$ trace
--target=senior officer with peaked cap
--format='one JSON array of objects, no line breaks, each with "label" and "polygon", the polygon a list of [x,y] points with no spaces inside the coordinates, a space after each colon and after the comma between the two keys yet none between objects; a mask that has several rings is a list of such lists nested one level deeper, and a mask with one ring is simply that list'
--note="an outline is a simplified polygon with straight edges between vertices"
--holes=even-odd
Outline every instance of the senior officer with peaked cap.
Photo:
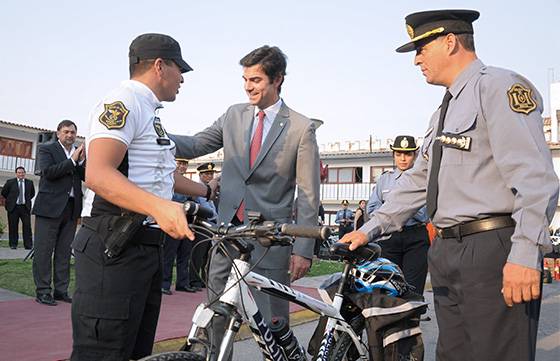
[{"label": "senior officer with peaked cap", "polygon": [[402,176],[386,201],[363,227],[345,237],[341,242],[351,242],[351,250],[380,235],[397,231],[425,202],[431,219],[438,230],[438,236],[430,248],[428,259],[439,331],[436,360],[534,360],[541,295],[541,268],[543,254],[552,249],[548,228],[558,201],[558,181],[543,133],[542,98],[531,82],[513,71],[487,66],[475,54],[472,22],[479,17],[479,12],[468,10],[438,10],[415,13],[405,17],[411,41],[396,50],[400,52],[416,51],[414,62],[419,67],[429,84],[444,86],[446,90],[442,104],[432,117],[416,165]]},{"label": "senior officer with peaked cap", "polygon": [[[419,209],[415,214],[406,221],[401,231],[393,232],[390,238],[379,242],[382,248],[382,256],[396,263],[403,271],[407,282],[413,286],[416,293],[423,294],[428,269],[427,254],[429,243],[426,225],[428,218],[425,205]],[[393,151],[393,157],[396,169],[383,172],[376,183],[367,205],[368,214],[381,207],[402,175],[414,166],[418,148],[414,137],[407,135],[398,135],[390,147]]]}]

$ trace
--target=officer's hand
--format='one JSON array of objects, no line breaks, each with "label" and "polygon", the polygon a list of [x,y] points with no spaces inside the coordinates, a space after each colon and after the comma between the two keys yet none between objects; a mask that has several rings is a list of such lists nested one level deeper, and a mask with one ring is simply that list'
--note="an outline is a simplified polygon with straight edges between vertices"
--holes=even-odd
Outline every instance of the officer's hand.
[{"label": "officer's hand", "polygon": [[538,299],[540,295],[540,271],[516,264],[507,262],[503,269],[503,285],[502,292],[505,303],[508,307],[512,307],[514,303],[528,302],[534,299]]},{"label": "officer's hand", "polygon": [[349,247],[349,250],[354,250],[361,246],[366,245],[369,241],[367,236],[365,233],[358,231],[355,231],[345,234],[343,238],[339,240],[339,242],[344,243],[351,243]]},{"label": "officer's hand", "polygon": [[305,276],[308,272],[310,268],[311,264],[311,260],[307,258],[298,255],[292,254],[290,261],[290,281],[294,281]]},{"label": "officer's hand", "polygon": [[187,238],[192,241],[195,238],[193,233],[188,226],[183,206],[181,203],[164,200],[162,200],[163,204],[155,205],[153,214],[152,215],[162,230],[174,239],[183,239]]}]

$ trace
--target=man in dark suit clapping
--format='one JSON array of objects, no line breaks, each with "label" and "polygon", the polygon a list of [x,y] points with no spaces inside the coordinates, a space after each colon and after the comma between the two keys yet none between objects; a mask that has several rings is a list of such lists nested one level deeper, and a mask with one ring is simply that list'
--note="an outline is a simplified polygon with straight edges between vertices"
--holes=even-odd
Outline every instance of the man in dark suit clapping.
[{"label": "man in dark suit clapping", "polygon": [[2,196],[6,199],[5,206],[8,218],[9,234],[9,244],[11,249],[16,249],[18,242],[18,228],[20,218],[22,223],[24,245],[25,249],[32,249],[32,236],[30,216],[31,206],[31,200],[35,195],[35,190],[33,182],[29,179],[25,179],[26,172],[24,167],[19,166],[15,169],[16,177],[11,179],[7,180],[1,191]]},{"label": "man in dark suit clapping", "polygon": [[[57,126],[57,135],[58,141],[42,145],[38,150],[38,159],[41,176],[38,193],[32,212],[36,215],[35,226],[35,251],[33,263],[33,274],[36,287],[37,302],[48,305],[56,305],[55,299],[70,303],[71,299],[68,294],[68,290],[70,267],[71,245],[74,238],[78,218],[82,209],[82,192],[81,183],[85,175],[85,152],[83,144],[77,147],[73,144],[76,139],[77,128],[74,122],[65,119]],[[54,300],[52,296],[51,277],[54,284]]]}]

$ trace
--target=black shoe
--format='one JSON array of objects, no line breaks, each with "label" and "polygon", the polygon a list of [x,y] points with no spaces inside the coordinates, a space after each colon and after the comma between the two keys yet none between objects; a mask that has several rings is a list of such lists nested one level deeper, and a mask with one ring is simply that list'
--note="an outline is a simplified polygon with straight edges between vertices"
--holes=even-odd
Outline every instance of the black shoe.
[{"label": "black shoe", "polygon": [[186,286],[188,287],[176,287],[175,290],[181,292],[186,292],[193,293],[197,291],[193,288]]},{"label": "black shoe", "polygon": [[37,302],[41,304],[52,306],[56,306],[58,304],[57,303],[50,294],[38,294],[36,297],[36,302]]},{"label": "black shoe", "polygon": [[17,249],[17,247],[11,246],[9,247],[13,250]]},{"label": "black shoe", "polygon": [[72,298],[66,293],[61,294],[59,293],[55,293],[54,296],[54,300],[62,301],[68,303],[72,303]]},{"label": "black shoe", "polygon": [[26,250],[30,250],[33,248],[31,247],[25,247]]},{"label": "black shoe", "polygon": [[172,291],[169,289],[162,288],[161,290],[162,294],[168,295],[172,295]]}]

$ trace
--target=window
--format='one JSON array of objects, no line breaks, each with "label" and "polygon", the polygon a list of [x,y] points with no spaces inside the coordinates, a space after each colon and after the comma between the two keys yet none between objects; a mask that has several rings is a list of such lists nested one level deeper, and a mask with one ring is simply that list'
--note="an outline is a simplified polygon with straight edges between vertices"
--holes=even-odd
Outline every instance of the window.
[{"label": "window", "polygon": [[360,167],[350,168],[328,168],[328,174],[327,183],[362,183],[362,179],[363,169]]},{"label": "window", "polygon": [[4,137],[0,137],[0,155],[10,156],[22,158],[31,158],[32,152],[33,143],[29,141],[26,141]]},{"label": "window", "polygon": [[371,167],[370,176],[370,182],[372,183],[376,183],[377,180],[382,173],[387,170],[391,170],[394,168],[391,166],[373,166]]}]

